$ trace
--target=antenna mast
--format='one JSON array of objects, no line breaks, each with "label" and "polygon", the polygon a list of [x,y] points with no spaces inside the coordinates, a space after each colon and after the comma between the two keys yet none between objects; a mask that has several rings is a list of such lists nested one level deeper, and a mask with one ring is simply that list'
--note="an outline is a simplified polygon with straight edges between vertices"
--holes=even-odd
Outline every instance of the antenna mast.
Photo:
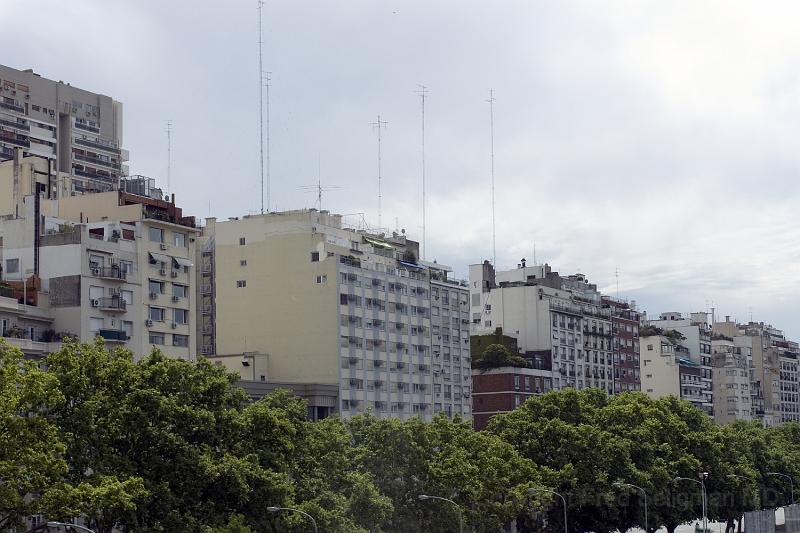
[{"label": "antenna mast", "polygon": [[619,298],[619,269],[617,268],[615,269],[616,287],[616,296],[618,300]]},{"label": "antenna mast", "polygon": [[421,150],[422,190],[422,259],[426,258],[426,198],[426,172],[425,149],[425,102],[428,92],[426,85],[419,84],[420,89],[418,93],[421,99]]},{"label": "antenna mast", "polygon": [[[258,0],[258,25],[259,37],[258,41],[259,51],[259,106],[260,144],[260,155],[261,201],[261,214],[265,213],[265,195],[264,132],[264,87],[266,78],[267,94],[268,96],[269,76],[265,76],[263,69],[263,49],[262,26],[262,12],[264,3],[262,0]],[[269,134],[267,129],[267,168],[269,168]],[[267,182],[267,210],[269,207],[269,185]],[[267,98],[267,128],[269,123],[269,107]]]},{"label": "antenna mast", "polygon": [[490,136],[491,180],[492,221],[492,232],[493,254],[493,266],[497,269],[496,254],[496,226],[495,203],[495,181],[494,158],[494,137],[493,114],[493,104],[495,100],[493,93],[493,89],[489,89],[489,98],[487,101],[490,105]]},{"label": "antenna mast", "polygon": [[171,191],[171,144],[172,122],[171,120],[165,120],[165,130],[167,137],[167,177],[167,191]]},{"label": "antenna mast", "polygon": [[378,165],[378,229],[382,229],[382,196],[381,183],[382,179],[381,172],[381,129],[387,126],[388,122],[381,120],[381,116],[377,115],[377,121],[370,124],[377,130],[377,150],[378,157],[377,161]]}]

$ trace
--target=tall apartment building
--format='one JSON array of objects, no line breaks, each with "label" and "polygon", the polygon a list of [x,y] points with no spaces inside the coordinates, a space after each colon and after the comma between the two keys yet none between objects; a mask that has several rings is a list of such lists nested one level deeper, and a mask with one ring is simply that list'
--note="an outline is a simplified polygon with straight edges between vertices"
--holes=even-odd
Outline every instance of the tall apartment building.
[{"label": "tall apartment building", "polygon": [[753,400],[751,396],[751,363],[752,359],[749,346],[737,346],[733,338],[715,334],[712,338],[712,355],[714,395],[714,418],[717,423],[723,424],[738,420],[749,421],[753,419]]},{"label": "tall apartment building", "polygon": [[[74,87],[67,83],[46,79],[29,69],[23,71],[0,65],[0,161],[13,159],[15,147],[22,149],[25,155],[41,156],[49,162],[48,190],[60,189],[58,194],[67,195],[89,192],[115,190],[120,177],[127,175],[128,152],[122,148],[122,104],[109,97]],[[74,176],[67,182],[60,182],[60,174]]]},{"label": "tall apartment building", "polygon": [[601,388],[610,394],[614,392],[613,333],[611,309],[604,304],[596,287],[581,274],[561,276],[547,265],[527,266],[522,263],[514,270],[495,272],[491,264],[486,263],[470,266],[470,277],[472,333],[476,335],[489,334],[499,327],[508,335],[516,338],[522,354],[532,358],[538,353],[543,362],[551,364],[552,388],[573,387],[579,389],[591,387]]},{"label": "tall apartment building", "polygon": [[641,318],[639,313],[636,309],[635,302],[630,303],[617,299],[604,296],[601,302],[611,310],[613,342],[614,388],[614,393],[641,390],[640,369],[640,357],[639,326]]},{"label": "tall apartment building", "polygon": [[676,312],[666,312],[661,314],[657,320],[650,320],[649,324],[663,330],[675,330],[685,338],[678,343],[689,351],[687,359],[699,367],[700,379],[702,386],[700,393],[701,400],[698,405],[710,416],[714,415],[712,362],[711,325],[707,319],[707,314],[702,312],[692,313],[688,318]]},{"label": "tall apartment building", "polygon": [[[450,267],[418,260],[418,244],[400,234],[375,234],[343,226],[341,215],[311,209],[242,217],[223,221],[209,219],[200,244],[201,314],[208,312],[200,332],[200,352],[216,351],[211,359],[256,381],[337,386],[338,398],[318,398],[328,405],[311,405],[349,416],[371,409],[376,416],[406,418],[416,415],[428,420],[438,412],[471,418],[467,286],[449,278]],[[213,292],[213,300],[203,297]]]},{"label": "tall apartment building", "polygon": [[[40,194],[27,196],[14,204],[23,206],[22,212],[0,218],[0,280],[10,288],[21,287],[27,292],[20,300],[45,312],[48,320],[30,331],[29,340],[44,342],[65,333],[87,343],[100,335],[109,345],[124,346],[140,358],[156,346],[168,355],[187,359],[195,356],[195,240],[198,233],[192,217],[183,217],[181,210],[158,194],[151,197],[116,191],[48,200],[44,197],[43,182],[38,182]],[[13,326],[28,323],[17,317]]]},{"label": "tall apartment building", "polygon": [[666,335],[659,333],[640,337],[641,347],[641,383],[642,391],[652,398],[660,398],[668,396],[673,396],[690,402],[700,409],[704,409],[705,403],[703,377],[700,364],[690,358],[689,350]]}]

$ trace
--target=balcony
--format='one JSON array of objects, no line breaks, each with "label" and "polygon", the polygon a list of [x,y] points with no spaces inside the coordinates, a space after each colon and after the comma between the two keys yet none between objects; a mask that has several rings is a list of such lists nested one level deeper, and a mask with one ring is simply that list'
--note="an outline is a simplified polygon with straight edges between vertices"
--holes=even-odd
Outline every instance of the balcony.
[{"label": "balcony", "polygon": [[9,110],[14,111],[18,113],[24,113],[24,108],[21,106],[5,102],[0,102],[0,108]]},{"label": "balcony", "polygon": [[98,330],[97,335],[101,337],[107,342],[112,343],[125,343],[129,338],[124,330],[110,329],[104,329],[106,328]]},{"label": "balcony", "polygon": [[98,307],[100,310],[110,312],[125,312],[127,304],[123,299],[117,296],[111,297],[103,297],[92,301],[93,307]]},{"label": "balcony", "polygon": [[3,125],[18,129],[25,131],[30,131],[30,126],[26,124],[7,120],[3,119],[0,119],[0,125]]},{"label": "balcony", "polygon": [[30,148],[30,142],[27,137],[23,136],[15,135],[13,133],[0,131],[0,142],[5,142],[13,144],[22,147]]},{"label": "balcony", "polygon": [[110,182],[114,179],[112,175],[106,174],[102,174],[94,172],[88,172],[88,171],[75,168],[72,169],[73,174],[87,178],[106,182]]},{"label": "balcony", "polygon": [[92,275],[99,278],[118,281],[126,281],[126,272],[115,266],[113,267],[98,267],[92,266],[91,271]]},{"label": "balcony", "polygon": [[72,125],[77,129],[88,131],[90,132],[99,134],[100,133],[100,129],[96,127],[86,124],[78,122],[76,122]]},{"label": "balcony", "polygon": [[94,165],[101,166],[109,168],[116,170],[120,170],[120,164],[113,161],[108,161],[97,158],[87,156],[79,154],[73,153],[73,158],[76,160]]},{"label": "balcony", "polygon": [[120,150],[117,146],[108,145],[98,142],[86,139],[75,138],[74,141],[75,144],[93,148],[102,150],[117,154],[120,154]]}]

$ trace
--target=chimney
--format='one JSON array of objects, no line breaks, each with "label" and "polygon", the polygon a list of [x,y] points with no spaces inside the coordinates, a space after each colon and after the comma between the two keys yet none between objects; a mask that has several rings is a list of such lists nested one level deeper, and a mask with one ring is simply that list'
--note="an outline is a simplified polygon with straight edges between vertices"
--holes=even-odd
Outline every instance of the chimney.
[{"label": "chimney", "polygon": [[171,202],[174,206],[175,202],[175,195],[176,194],[172,193],[171,198]]},{"label": "chimney", "polygon": [[524,268],[526,267],[526,260],[527,259],[523,258],[521,260],[521,267]]}]

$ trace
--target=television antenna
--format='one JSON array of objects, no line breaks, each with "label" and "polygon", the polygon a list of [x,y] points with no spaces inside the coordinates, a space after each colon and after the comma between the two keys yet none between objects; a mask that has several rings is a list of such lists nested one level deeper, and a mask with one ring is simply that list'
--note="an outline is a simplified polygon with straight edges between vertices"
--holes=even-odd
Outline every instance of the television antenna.
[{"label": "television antenna", "polygon": [[171,191],[171,146],[172,124],[172,120],[165,120],[165,130],[167,138],[167,191]]},{"label": "television antenna", "polygon": [[[261,200],[261,214],[265,213],[265,188],[266,190],[266,209],[269,210],[270,200],[270,144],[269,123],[270,119],[269,110],[269,98],[270,76],[271,72],[264,72],[263,67],[263,50],[262,15],[264,0],[258,0],[258,27],[259,37],[258,41],[259,53],[259,100],[260,154]],[[265,160],[264,139],[265,135],[264,112],[264,94],[266,88],[266,186],[265,183]]]},{"label": "television antenna", "polygon": [[493,95],[493,89],[490,88],[489,93],[489,97],[487,101],[490,107],[490,149],[491,171],[491,191],[492,213],[492,232],[493,254],[493,264],[497,269],[496,256],[496,225],[495,202],[495,173],[494,134],[493,107],[495,99]]},{"label": "television antenna", "polygon": [[382,179],[381,172],[381,128],[387,128],[388,122],[381,120],[381,116],[377,114],[377,118],[376,122],[369,123],[373,126],[373,129],[377,129],[377,153],[378,175],[378,228],[382,228],[382,198],[381,183]]},{"label": "television antenna", "polygon": [[322,205],[323,193],[335,190],[339,190],[343,188],[336,185],[323,185],[321,182],[321,158],[318,158],[318,179],[315,185],[300,186],[299,189],[305,192],[317,192],[317,203],[319,211],[322,211]]},{"label": "television antenna", "polygon": [[420,90],[416,93],[420,95],[421,103],[421,161],[422,183],[422,259],[426,259],[426,172],[425,149],[425,101],[429,91],[425,85],[419,84]]}]

